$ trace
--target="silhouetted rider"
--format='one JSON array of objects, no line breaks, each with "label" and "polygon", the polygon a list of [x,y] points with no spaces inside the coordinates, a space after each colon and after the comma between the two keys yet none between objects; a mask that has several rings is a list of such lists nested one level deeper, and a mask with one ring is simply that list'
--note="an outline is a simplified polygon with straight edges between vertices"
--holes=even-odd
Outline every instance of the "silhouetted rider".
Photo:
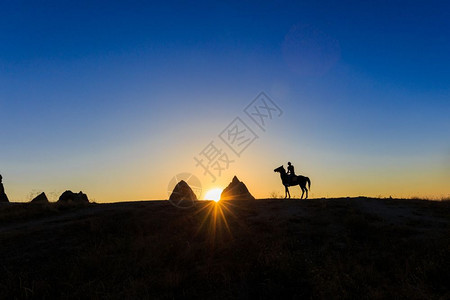
[{"label": "silhouetted rider", "polygon": [[294,166],[290,163],[292,162],[288,162],[287,173],[288,177],[289,175],[289,179],[291,182],[294,177],[295,175]]}]

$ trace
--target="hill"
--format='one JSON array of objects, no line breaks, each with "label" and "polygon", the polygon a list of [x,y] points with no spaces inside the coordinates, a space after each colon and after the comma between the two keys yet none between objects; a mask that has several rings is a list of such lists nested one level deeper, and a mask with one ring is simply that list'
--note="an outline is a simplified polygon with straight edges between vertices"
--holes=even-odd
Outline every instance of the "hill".
[{"label": "hill", "polygon": [[0,204],[0,298],[84,298],[87,294],[92,298],[211,298],[218,299],[241,298],[413,298],[450,298],[450,202],[356,198],[338,199],[286,200],[273,199],[212,202],[199,202],[193,209],[176,209],[167,201],[156,201],[103,204],[63,205],[52,203],[40,206],[25,204]]}]

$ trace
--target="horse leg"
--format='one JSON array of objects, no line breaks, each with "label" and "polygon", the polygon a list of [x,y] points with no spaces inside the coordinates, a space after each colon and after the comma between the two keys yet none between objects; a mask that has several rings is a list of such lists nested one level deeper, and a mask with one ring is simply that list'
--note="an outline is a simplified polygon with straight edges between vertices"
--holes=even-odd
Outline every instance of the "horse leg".
[{"label": "horse leg", "polygon": [[304,190],[302,186],[300,186],[302,191],[301,199],[303,199],[304,194]]},{"label": "horse leg", "polygon": [[287,197],[288,189],[286,185],[285,188],[285,198],[284,199],[288,198]]},{"label": "horse leg", "polygon": [[305,186],[306,194],[306,198],[304,199],[308,199],[308,190]]},{"label": "horse leg", "polygon": [[286,190],[290,200],[291,197],[290,192],[287,186],[286,185]]}]

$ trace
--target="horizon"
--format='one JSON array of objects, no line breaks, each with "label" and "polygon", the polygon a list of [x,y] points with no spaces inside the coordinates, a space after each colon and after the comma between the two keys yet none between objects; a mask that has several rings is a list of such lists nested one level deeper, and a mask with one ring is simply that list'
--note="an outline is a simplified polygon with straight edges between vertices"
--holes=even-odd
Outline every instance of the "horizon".
[{"label": "horizon", "polygon": [[[439,1],[423,3],[361,2],[337,3],[330,1],[315,3],[283,1],[209,3],[203,1],[192,4],[175,1],[130,5],[126,3],[95,1],[71,3],[23,1],[0,3],[0,142],[0,169],[6,194],[11,202],[29,202],[34,194],[45,192],[53,202],[66,190],[82,191],[97,203],[167,200],[172,180],[180,174],[191,174],[198,178],[202,195],[214,189],[224,189],[236,175],[256,199],[267,199],[276,194],[283,195],[284,189],[275,168],[292,161],[296,173],[311,178],[310,198],[333,198],[358,197],[446,199],[450,197],[448,182],[450,175],[450,55],[450,21],[448,5]],[[215,158],[207,172],[201,167],[213,153]],[[292,198],[300,198],[300,187],[290,187]],[[247,136],[232,136],[235,128],[245,129]]]}]

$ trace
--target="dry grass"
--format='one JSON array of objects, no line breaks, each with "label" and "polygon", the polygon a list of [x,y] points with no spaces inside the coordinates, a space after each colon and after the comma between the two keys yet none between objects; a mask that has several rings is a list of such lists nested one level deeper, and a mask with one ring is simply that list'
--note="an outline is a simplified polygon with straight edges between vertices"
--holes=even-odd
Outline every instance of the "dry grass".
[{"label": "dry grass", "polygon": [[[449,298],[450,260],[450,202],[376,199],[319,199],[306,201],[278,200],[236,201],[223,203],[218,206],[210,202],[201,203],[191,210],[180,210],[163,201],[119,204],[96,205],[87,207],[58,207],[53,205],[34,207],[17,205],[0,207],[0,270],[0,299],[27,298],[99,298],[135,299],[140,298],[213,298],[218,299],[241,298],[320,298],[412,298]],[[365,208],[361,201],[373,202],[381,207],[408,213],[403,216],[380,214]]]}]

